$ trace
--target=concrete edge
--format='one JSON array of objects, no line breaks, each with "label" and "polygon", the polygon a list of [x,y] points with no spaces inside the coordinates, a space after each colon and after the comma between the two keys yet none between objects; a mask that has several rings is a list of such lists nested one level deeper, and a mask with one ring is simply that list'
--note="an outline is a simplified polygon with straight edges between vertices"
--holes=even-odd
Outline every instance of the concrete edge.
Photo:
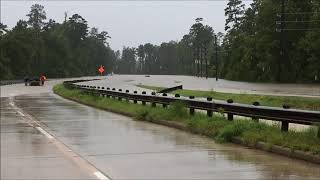
[{"label": "concrete edge", "polygon": [[[251,145],[245,142],[245,141],[238,137],[234,137],[231,139],[231,143],[242,145],[248,147],[257,149],[281,155],[288,157],[306,161],[311,162],[316,164],[320,164],[320,156],[314,155],[310,153],[301,151],[294,151],[288,148],[283,147],[275,145],[271,145],[271,146],[264,142],[260,141],[253,145]],[[133,114],[120,111],[118,111],[105,107],[104,108],[92,105],[93,104],[86,103],[73,98],[68,97],[54,92],[56,94],[66,99],[74,101],[78,103],[92,107],[99,109],[108,111],[126,116],[130,117],[134,117],[134,115]],[[186,126],[180,123],[170,121],[160,120],[153,120],[149,121],[143,121],[145,122],[149,122],[173,128],[192,133]]]}]

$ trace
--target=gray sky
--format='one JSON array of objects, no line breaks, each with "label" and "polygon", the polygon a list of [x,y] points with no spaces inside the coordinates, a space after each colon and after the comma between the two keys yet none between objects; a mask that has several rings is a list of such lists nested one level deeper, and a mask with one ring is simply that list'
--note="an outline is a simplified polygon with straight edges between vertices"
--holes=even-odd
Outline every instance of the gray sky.
[{"label": "gray sky", "polygon": [[[12,28],[19,19],[27,19],[26,15],[29,11],[32,4],[38,3],[44,5],[47,15],[47,19],[52,18],[58,22],[62,22],[64,18],[64,12],[68,12],[68,16],[77,13],[86,19],[90,27],[97,27],[100,31],[104,30],[108,32],[112,38],[109,42],[111,47],[116,50],[120,49],[124,46],[136,47],[141,44],[148,43],[158,44],[172,40],[180,40],[184,34],[188,33],[190,27],[194,22],[195,18],[200,17],[204,18],[204,24],[208,24],[217,32],[224,32],[224,26],[225,20],[224,11],[227,1],[220,0],[212,1],[154,1],[150,2],[146,1],[42,1],[5,1],[1,0],[1,22]],[[247,0],[246,4],[251,3]]]}]

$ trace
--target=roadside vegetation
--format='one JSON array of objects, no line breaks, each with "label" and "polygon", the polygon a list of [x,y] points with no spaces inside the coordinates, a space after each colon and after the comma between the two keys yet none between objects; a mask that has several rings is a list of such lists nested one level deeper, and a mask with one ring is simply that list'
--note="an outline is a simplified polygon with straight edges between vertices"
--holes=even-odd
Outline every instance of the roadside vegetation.
[{"label": "roadside vegetation", "polygon": [[292,131],[286,132],[282,132],[278,126],[274,125],[269,125],[262,123],[258,123],[247,120],[240,120],[228,121],[223,115],[215,114],[214,117],[208,117],[202,113],[197,113],[193,116],[189,115],[187,110],[181,102],[177,101],[165,109],[165,108],[159,106],[155,107],[152,107],[148,105],[144,106],[139,104],[134,104],[125,100],[121,101],[111,98],[106,98],[98,96],[94,96],[87,94],[80,90],[74,90],[67,89],[62,85],[56,85],[53,89],[55,93],[64,97],[87,105],[106,110],[130,116],[137,120],[153,122],[160,122],[160,121],[178,125],[193,133],[204,135],[214,139],[218,142],[230,142],[235,138],[241,138],[247,145],[254,146],[259,142],[265,142],[270,148],[274,145],[289,148],[293,151],[299,150],[311,153],[315,155],[320,155],[320,138],[317,137],[317,129],[314,127],[308,129],[301,132]]},{"label": "roadside vegetation", "polygon": [[[289,96],[277,96],[267,95],[247,94],[243,94],[227,93],[212,91],[208,91],[190,90],[184,89],[182,90],[177,90],[170,93],[175,94],[179,94],[182,96],[208,97],[213,97],[213,99],[225,101],[229,99],[233,99],[235,103],[251,104],[256,101],[260,103],[260,105],[265,106],[277,107],[281,107],[285,104],[290,106],[290,108],[316,111],[320,111],[320,99],[318,98],[299,97]],[[147,89],[158,91],[166,87],[149,86],[145,85],[136,85],[136,86]]]}]

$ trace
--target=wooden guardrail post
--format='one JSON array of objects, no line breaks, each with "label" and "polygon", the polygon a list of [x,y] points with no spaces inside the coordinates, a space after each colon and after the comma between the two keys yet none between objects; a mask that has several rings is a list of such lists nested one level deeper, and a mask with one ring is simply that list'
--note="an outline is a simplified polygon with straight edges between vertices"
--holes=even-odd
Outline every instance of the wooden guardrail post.
[{"label": "wooden guardrail post", "polygon": [[[259,118],[255,117],[252,117],[252,120],[255,122],[259,122]],[[260,104],[260,103],[256,101],[251,104],[254,106],[259,106]]]},{"label": "wooden guardrail post", "polygon": [[[113,88],[112,87],[112,91],[115,91],[117,89]],[[112,95],[111,96],[114,100],[116,97]]]},{"label": "wooden guardrail post", "polygon": [[[163,105],[162,103],[163,108],[166,108],[167,106],[168,105],[164,103]],[[168,95],[165,93],[163,93],[162,96],[166,97]]]},{"label": "wooden guardrail post", "polygon": [[[142,100],[142,105],[146,105],[146,102]],[[145,95],[147,93],[144,91],[141,93]]]},{"label": "wooden guardrail post", "polygon": [[[135,103],[133,104],[137,104],[137,100],[135,98],[133,102]],[[134,91],[134,94],[137,94],[137,91]]]},{"label": "wooden guardrail post", "polygon": [[[151,105],[152,107],[156,107],[156,103],[153,101]],[[155,96],[157,94],[154,92],[152,92],[151,95]]]},{"label": "wooden guardrail post", "polygon": [[[189,110],[190,115],[194,115],[195,113],[195,109],[192,107],[190,107]],[[194,99],[194,96],[189,96],[189,99]]]},{"label": "wooden guardrail post", "polygon": [[[207,115],[208,117],[212,117],[213,113],[213,111],[211,110],[207,110]],[[212,101],[212,97],[207,97],[207,101]]]},{"label": "wooden guardrail post", "polygon": [[281,121],[281,131],[283,131],[287,132],[289,128],[289,123],[286,121]]},{"label": "wooden guardrail post", "polygon": [[[119,96],[118,99],[120,102],[122,99],[122,97]],[[122,89],[119,89],[119,92],[122,92]]]},{"label": "wooden guardrail post", "polygon": [[[227,112],[227,119],[230,121],[234,120],[233,119],[233,114],[229,112],[228,114]],[[229,104],[233,103],[233,100],[232,99],[228,99],[227,102],[227,103],[231,103]]]},{"label": "wooden guardrail post", "polygon": [[[289,128],[289,122],[287,121],[281,121],[281,131],[283,131],[287,132]],[[290,106],[286,104],[284,104],[283,107],[285,109],[290,109]]]},{"label": "wooden guardrail post", "polygon": [[[129,98],[127,96],[126,101],[129,102]],[[129,90],[124,91],[128,94],[129,92]]]},{"label": "wooden guardrail post", "polygon": [[320,137],[320,124],[318,124],[318,134],[317,135],[319,139]]},{"label": "wooden guardrail post", "polygon": [[[110,95],[108,94],[105,95],[107,96],[105,97],[110,98]],[[110,89],[109,87],[106,88],[108,92]]]}]

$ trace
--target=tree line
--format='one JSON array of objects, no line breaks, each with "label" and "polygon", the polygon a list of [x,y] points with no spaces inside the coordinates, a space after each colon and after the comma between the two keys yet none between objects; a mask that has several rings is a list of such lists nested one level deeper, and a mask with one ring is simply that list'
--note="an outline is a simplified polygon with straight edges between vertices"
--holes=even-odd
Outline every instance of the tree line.
[{"label": "tree line", "polygon": [[247,9],[241,0],[229,0],[225,9],[226,22],[225,27],[225,35],[220,32],[215,32],[210,26],[202,24],[202,18],[197,18],[195,23],[191,26],[188,34],[184,35],[180,41],[173,41],[161,43],[161,45],[155,45],[148,43],[140,45],[137,47],[125,47],[122,51],[122,56],[117,58],[116,69],[117,73],[144,74],[173,74],[214,77],[218,75],[221,78],[233,80],[263,82],[320,82],[320,1],[308,0],[303,1],[297,0],[254,0]]},{"label": "tree line", "polygon": [[66,13],[63,23],[58,23],[52,19],[47,20],[45,11],[42,5],[36,4],[31,6],[31,10],[27,15],[28,21],[20,20],[10,31],[5,24],[0,23],[0,75],[1,79],[15,79],[22,78],[26,76],[38,76],[42,73],[51,78],[58,77],[66,77],[92,75],[96,75],[98,66],[103,65],[106,67],[112,67],[116,59],[115,52],[109,46],[107,41],[110,37],[106,31],[99,32],[97,28],[89,28],[86,20],[78,14],[74,14],[68,18]]},{"label": "tree line", "polygon": [[213,28],[203,22],[203,18],[197,18],[188,31],[179,41],[164,42],[159,45],[148,43],[142,44],[137,47],[124,47],[121,52],[112,50],[107,41],[110,37],[106,31],[99,32],[97,28],[89,28],[86,20],[77,13],[68,18],[65,14],[65,20],[60,24],[51,19],[47,20],[43,5],[36,4],[32,6],[27,21],[19,20],[14,28],[9,30],[4,24],[0,24],[0,73],[1,79],[16,79],[28,75],[37,75],[43,73],[50,77],[63,77],[93,75],[97,75],[97,68],[101,65],[108,67],[121,74],[154,74],[187,75],[206,77],[216,77],[233,80],[264,82],[320,82],[320,2],[312,0],[255,0],[246,8],[241,0],[229,0],[225,9],[226,22],[225,27],[225,33],[215,32]]}]

